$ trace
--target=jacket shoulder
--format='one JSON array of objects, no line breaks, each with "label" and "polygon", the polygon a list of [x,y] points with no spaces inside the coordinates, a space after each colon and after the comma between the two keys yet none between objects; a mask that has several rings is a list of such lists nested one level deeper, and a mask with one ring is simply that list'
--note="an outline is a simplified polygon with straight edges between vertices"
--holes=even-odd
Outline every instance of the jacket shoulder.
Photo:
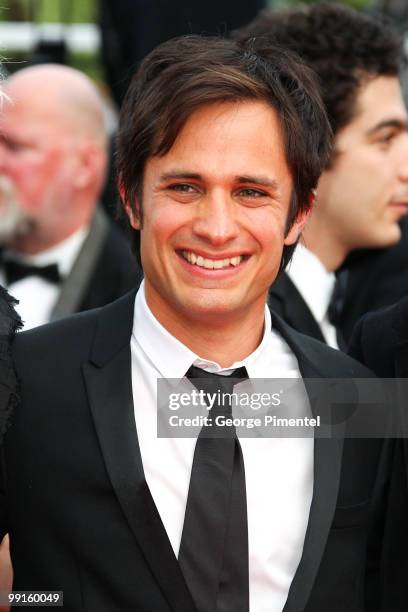
[{"label": "jacket shoulder", "polygon": [[86,357],[89,353],[101,309],[99,308],[70,316],[66,318],[26,331],[19,332],[14,339],[12,347],[13,357],[17,370],[34,367],[36,363],[46,369],[46,364],[55,361],[62,362],[74,356],[81,356]]},{"label": "jacket shoulder", "polygon": [[325,370],[332,373],[327,375],[339,378],[369,378],[373,377],[373,371],[353,357],[340,350],[335,349],[313,338],[301,334],[307,347],[307,353],[314,362],[324,365]]},{"label": "jacket shoulder", "polygon": [[294,352],[300,362],[307,363],[310,369],[314,370],[317,376],[340,378],[368,378],[373,376],[372,371],[344,352],[335,349],[315,338],[297,331],[283,320],[279,316],[275,315],[274,320],[276,329],[283,337]]},{"label": "jacket shoulder", "polygon": [[383,309],[368,314],[361,318],[354,329],[350,344],[349,354],[366,364],[378,374],[384,377],[391,377],[395,375],[393,368],[393,355],[398,345],[404,342],[408,342],[408,298],[404,298],[398,303]]}]

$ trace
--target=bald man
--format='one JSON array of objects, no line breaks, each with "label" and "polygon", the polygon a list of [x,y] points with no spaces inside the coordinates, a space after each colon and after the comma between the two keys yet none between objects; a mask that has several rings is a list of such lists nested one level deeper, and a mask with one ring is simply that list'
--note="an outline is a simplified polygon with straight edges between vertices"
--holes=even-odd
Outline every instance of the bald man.
[{"label": "bald man", "polygon": [[2,249],[0,280],[20,302],[19,310],[27,329],[78,311],[105,305],[125,293],[137,283],[138,273],[126,241],[97,205],[104,184],[107,161],[107,138],[102,100],[91,80],[78,71],[64,66],[46,64],[20,70],[5,83],[5,90],[10,100],[4,104],[0,122],[0,242]]}]

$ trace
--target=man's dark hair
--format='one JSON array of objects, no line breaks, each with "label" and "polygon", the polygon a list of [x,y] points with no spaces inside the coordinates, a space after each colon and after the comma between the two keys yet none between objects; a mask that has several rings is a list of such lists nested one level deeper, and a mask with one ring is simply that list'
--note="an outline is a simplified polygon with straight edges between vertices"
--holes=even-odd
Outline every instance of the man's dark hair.
[{"label": "man's dark hair", "polygon": [[[162,44],[146,57],[132,80],[121,110],[118,137],[117,167],[123,202],[129,205],[142,221],[142,188],[145,163],[151,157],[164,155],[169,151],[189,117],[198,109],[211,104],[223,102],[263,101],[276,111],[282,128],[286,157],[294,182],[294,186],[287,223],[288,230],[298,214],[310,207],[310,196],[330,155],[331,131],[313,72],[289,51],[273,46],[266,40],[253,40],[238,42],[215,37],[188,36],[174,39]],[[132,230],[133,246],[138,254],[140,247],[140,232]],[[284,261],[288,259],[292,248],[285,246]]]},{"label": "man's dark hair", "polygon": [[307,6],[302,4],[291,9],[263,10],[251,24],[231,34],[235,40],[244,40],[251,37],[267,36],[272,43],[280,45],[295,52],[316,71],[319,77],[323,99],[332,129],[334,134],[349,123],[356,111],[355,102],[360,86],[372,78],[379,76],[397,76],[406,63],[402,39],[394,29],[382,19],[360,13],[349,7],[333,3],[324,2]]}]

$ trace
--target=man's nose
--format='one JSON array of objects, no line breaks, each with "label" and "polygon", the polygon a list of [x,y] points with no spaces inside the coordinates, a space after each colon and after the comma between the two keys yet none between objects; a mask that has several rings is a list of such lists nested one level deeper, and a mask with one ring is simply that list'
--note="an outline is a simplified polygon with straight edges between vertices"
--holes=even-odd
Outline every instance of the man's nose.
[{"label": "man's nose", "polygon": [[8,153],[5,146],[0,139],[0,172],[4,172],[5,171],[7,167]]},{"label": "man's nose", "polygon": [[215,192],[206,195],[200,202],[197,209],[193,224],[193,232],[198,236],[206,240],[214,246],[222,246],[237,237],[239,229],[236,217],[237,211],[236,209],[237,205],[233,200],[230,195],[221,191]]},{"label": "man's nose", "polygon": [[405,182],[408,182],[408,152],[402,163],[401,164],[399,174],[400,179]]},{"label": "man's nose", "polygon": [[408,132],[404,133],[403,145],[400,152],[400,160],[398,170],[398,176],[401,181],[408,182]]}]

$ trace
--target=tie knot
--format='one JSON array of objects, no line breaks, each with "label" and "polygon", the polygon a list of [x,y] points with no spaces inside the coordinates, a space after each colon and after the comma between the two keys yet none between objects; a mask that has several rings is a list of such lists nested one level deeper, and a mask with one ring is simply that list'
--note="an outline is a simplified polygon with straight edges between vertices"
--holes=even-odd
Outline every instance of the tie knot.
[{"label": "tie knot", "polygon": [[218,391],[222,393],[232,393],[235,385],[248,378],[246,367],[235,368],[229,375],[223,375],[209,372],[195,366],[191,366],[187,372],[186,376],[198,390],[202,390],[208,393],[217,393]]}]

